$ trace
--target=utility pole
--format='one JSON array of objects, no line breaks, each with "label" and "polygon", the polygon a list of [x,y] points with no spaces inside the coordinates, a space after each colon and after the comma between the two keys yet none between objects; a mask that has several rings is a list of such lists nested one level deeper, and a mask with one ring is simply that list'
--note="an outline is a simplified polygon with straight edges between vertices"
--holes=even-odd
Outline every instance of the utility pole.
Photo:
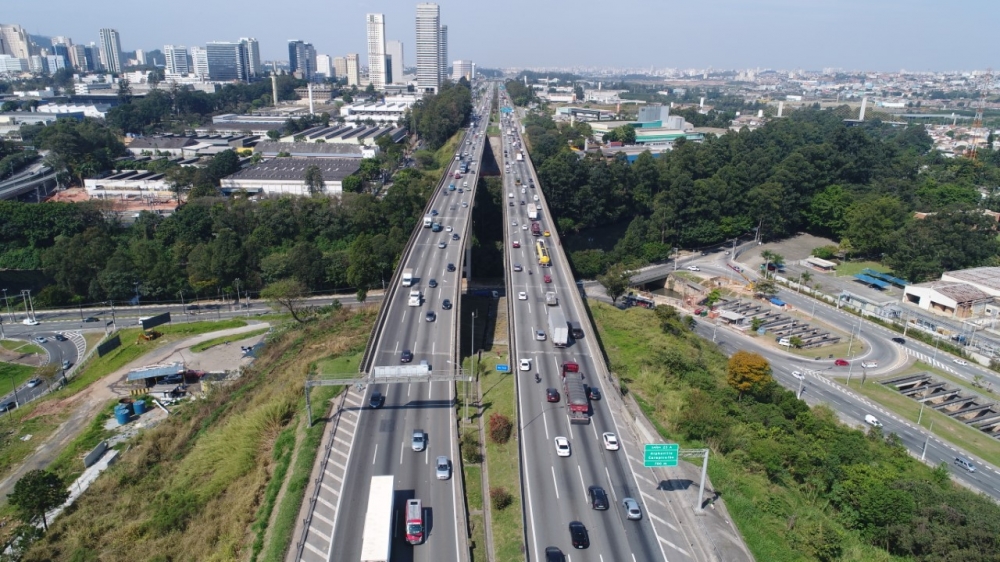
[{"label": "utility pole", "polygon": [[918,423],[918,427],[921,423],[923,410],[924,410],[925,402],[921,401],[921,407],[919,411],[917,423]]},{"label": "utility pole", "polygon": [[[854,334],[854,330],[852,326],[851,338],[849,344],[849,348],[847,353],[849,357],[851,355],[851,351],[853,344]],[[858,333],[858,337],[860,337],[860,333],[861,321],[859,318],[857,329]]]},{"label": "utility pole", "polygon": [[677,261],[679,256],[679,249],[675,247],[674,249],[673,247],[674,253],[674,272],[678,271],[677,270],[678,265]]},{"label": "utility pole", "polygon": [[7,289],[2,289],[4,295],[4,299],[8,313],[11,323],[15,323],[15,319],[12,314],[9,302],[7,295]]},{"label": "utility pole", "polygon": [[930,433],[932,432],[933,428],[933,420],[932,420],[924,443],[921,455],[921,461],[924,461],[926,452],[929,442]]},{"label": "utility pole", "polygon": [[182,314],[186,314],[186,309],[184,301],[183,291],[182,289],[178,291],[181,299],[182,307]]}]

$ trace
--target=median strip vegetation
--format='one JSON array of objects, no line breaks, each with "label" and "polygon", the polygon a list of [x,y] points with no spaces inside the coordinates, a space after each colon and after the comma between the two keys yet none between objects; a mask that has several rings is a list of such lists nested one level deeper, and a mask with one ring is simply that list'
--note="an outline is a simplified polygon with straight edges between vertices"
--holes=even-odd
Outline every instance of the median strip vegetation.
[{"label": "median strip vegetation", "polygon": [[710,447],[709,475],[755,558],[772,562],[807,560],[944,560],[960,552],[963,561],[993,561],[1000,550],[1000,508],[992,500],[951,483],[948,466],[928,467],[913,459],[897,438],[872,427],[864,431],[844,426],[833,411],[823,406],[810,408],[767,376],[733,389],[726,382],[735,367],[713,344],[691,333],[688,319],[668,305],[653,311],[637,308],[622,311],[601,303],[589,302],[603,348],[617,377],[666,439],[686,447]]}]

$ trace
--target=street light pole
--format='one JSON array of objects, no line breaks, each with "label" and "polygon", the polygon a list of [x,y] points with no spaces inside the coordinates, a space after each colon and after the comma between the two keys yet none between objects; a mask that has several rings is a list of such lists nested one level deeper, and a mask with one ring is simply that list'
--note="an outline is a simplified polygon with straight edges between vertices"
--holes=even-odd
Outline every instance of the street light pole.
[{"label": "street light pole", "polygon": [[677,262],[679,255],[679,249],[677,248],[673,248],[674,252],[674,269],[675,273],[677,270],[677,266],[678,266]]},{"label": "street light pole", "polygon": [[933,429],[933,421],[932,419],[925,441],[922,451],[921,456],[921,461],[924,461],[926,452],[928,446],[930,434]]},{"label": "street light pole", "polygon": [[7,289],[2,289],[4,295],[4,299],[8,313],[11,323],[12,323],[16,322],[12,314],[9,302],[7,295]]}]

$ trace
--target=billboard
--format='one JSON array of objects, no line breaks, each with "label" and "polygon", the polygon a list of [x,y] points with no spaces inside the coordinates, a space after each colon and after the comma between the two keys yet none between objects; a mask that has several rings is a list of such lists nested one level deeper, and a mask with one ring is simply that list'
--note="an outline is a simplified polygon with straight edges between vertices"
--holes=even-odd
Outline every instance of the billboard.
[{"label": "billboard", "polygon": [[140,319],[140,323],[144,331],[157,326],[169,323],[171,320],[169,311],[162,314],[150,317],[145,317]]},{"label": "billboard", "polygon": [[103,357],[108,353],[121,346],[120,339],[118,333],[111,338],[105,342],[98,346],[97,351],[99,357]]}]

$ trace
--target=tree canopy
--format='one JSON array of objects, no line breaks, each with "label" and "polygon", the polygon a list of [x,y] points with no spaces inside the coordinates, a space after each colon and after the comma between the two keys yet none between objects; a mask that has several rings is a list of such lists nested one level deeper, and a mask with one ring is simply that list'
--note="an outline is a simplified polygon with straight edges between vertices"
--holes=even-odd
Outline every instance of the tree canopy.
[{"label": "tree canopy", "polygon": [[415,104],[411,111],[412,128],[430,147],[435,149],[441,146],[457,132],[470,116],[472,109],[471,91],[467,86],[450,82],[445,82],[437,94],[426,96]]}]

